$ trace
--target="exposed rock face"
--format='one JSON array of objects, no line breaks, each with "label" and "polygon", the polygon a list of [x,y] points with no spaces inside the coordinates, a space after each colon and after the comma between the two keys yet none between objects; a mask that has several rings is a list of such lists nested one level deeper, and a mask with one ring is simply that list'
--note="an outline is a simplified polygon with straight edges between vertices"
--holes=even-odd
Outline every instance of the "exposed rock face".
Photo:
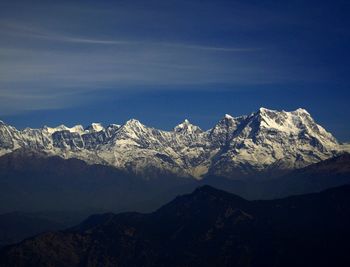
[{"label": "exposed rock face", "polygon": [[53,129],[46,126],[40,129],[32,129],[28,128],[21,131],[2,122],[0,124],[0,155],[5,154],[20,148],[28,148],[67,158],[76,158],[84,160],[89,163],[98,163],[110,165],[147,177],[164,174],[175,174],[179,176],[191,176],[200,179],[203,175],[210,174],[231,177],[239,176],[276,169],[296,169],[334,156],[349,148],[346,146],[340,145],[334,137],[314,121],[309,113],[302,108],[291,112],[277,111],[262,108],[248,116],[234,117],[227,114],[211,129],[204,131],[187,120],[175,127],[173,131],[164,131],[148,127],[137,120],[131,119],[121,126],[115,124],[104,127],[98,123],[94,123],[84,129],[80,124],[71,128],[62,125]]}]

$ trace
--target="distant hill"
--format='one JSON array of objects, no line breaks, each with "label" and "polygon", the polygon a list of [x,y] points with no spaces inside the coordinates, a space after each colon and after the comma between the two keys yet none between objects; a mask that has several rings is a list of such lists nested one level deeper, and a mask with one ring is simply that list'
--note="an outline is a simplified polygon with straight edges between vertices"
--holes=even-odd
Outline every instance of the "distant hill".
[{"label": "distant hill", "polygon": [[110,166],[100,165],[90,165],[78,159],[63,159],[57,156],[51,156],[31,150],[18,150],[0,157],[0,213],[7,213],[15,211],[28,212],[55,211],[81,211],[87,214],[106,212],[137,211],[151,211],[178,195],[190,192],[199,186],[207,184],[239,195],[248,199],[268,199],[284,197],[289,195],[316,192],[332,187],[350,183],[350,155],[346,154],[298,169],[278,177],[274,176],[255,179],[229,179],[225,177],[209,176],[200,181],[193,179],[175,177],[166,175],[150,180],[146,180],[142,177],[122,171]]},{"label": "distant hill", "polygon": [[30,214],[26,214],[13,212],[14,213],[0,214],[0,247],[5,245],[19,242],[26,238],[36,235],[40,233],[48,231],[52,231],[66,228],[66,226],[62,224],[43,218],[36,217]]},{"label": "distant hill", "polygon": [[[0,157],[0,213],[5,213],[15,211],[35,212],[48,211],[82,211],[92,213],[107,211],[142,210],[158,207],[163,203],[170,200],[174,195],[158,197],[161,192],[192,181],[184,178],[166,176],[148,181],[110,166],[94,164],[90,165],[79,159],[66,159],[56,156],[49,156],[44,153],[30,150],[17,150]],[[148,202],[155,198],[159,199],[155,206],[149,207]]]},{"label": "distant hill", "polygon": [[15,212],[0,214],[0,247],[11,244],[17,243],[25,239],[39,234],[45,232],[65,229],[73,226],[79,223],[88,217],[91,213],[80,211],[48,211],[44,212],[37,212],[33,213],[23,212]]},{"label": "distant hill", "polygon": [[274,180],[278,185],[279,189],[272,193],[273,187],[270,187],[270,192],[269,197],[273,196],[276,197],[282,197],[287,195],[308,193],[313,192],[318,192],[325,189],[346,184],[350,184],[350,153],[344,153],[342,155],[319,162],[301,169],[295,170],[288,174]]},{"label": "distant hill", "polygon": [[17,245],[7,247],[0,252],[0,266],[37,266],[128,266],[249,266],[284,266],[350,266],[349,246],[350,230],[350,186],[343,186],[318,193],[296,196],[277,200],[255,201],[248,201],[237,196],[208,186],[197,188],[193,193],[180,196],[156,211],[148,214],[130,213],[93,215],[79,225],[68,230],[43,234],[31,239],[26,240]]},{"label": "distant hill", "polygon": [[239,195],[249,199],[269,199],[285,197],[292,195],[319,192],[328,188],[336,187],[341,185],[350,184],[350,153],[345,153],[338,156],[298,169],[289,172],[285,174],[279,173],[266,174],[265,179],[259,179],[231,180],[224,177],[210,176],[203,179],[200,183],[210,185]]}]

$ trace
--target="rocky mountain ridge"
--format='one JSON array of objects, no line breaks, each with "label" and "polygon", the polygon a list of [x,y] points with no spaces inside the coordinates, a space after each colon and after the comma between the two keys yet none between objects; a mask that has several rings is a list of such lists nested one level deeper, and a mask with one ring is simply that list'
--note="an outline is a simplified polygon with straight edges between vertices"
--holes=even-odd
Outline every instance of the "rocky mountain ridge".
[{"label": "rocky mountain ridge", "polygon": [[211,129],[204,131],[187,120],[177,126],[171,131],[165,131],[145,126],[139,120],[131,119],[122,125],[114,124],[104,127],[99,123],[94,123],[85,128],[79,124],[70,128],[63,125],[53,128],[45,126],[39,129],[27,128],[23,130],[19,130],[0,121],[0,155],[22,148],[40,151],[50,155],[57,155],[63,158],[78,158],[90,163],[105,164],[140,175],[146,178],[150,178],[156,175],[169,174],[186,177],[194,177],[199,179],[208,174],[233,178],[271,170],[286,170],[300,168],[340,154],[344,151],[348,150],[348,146],[342,145],[328,132],[321,126],[317,124],[306,110],[300,109],[291,112],[270,110],[265,108],[261,108],[248,116],[233,117],[227,114]]}]

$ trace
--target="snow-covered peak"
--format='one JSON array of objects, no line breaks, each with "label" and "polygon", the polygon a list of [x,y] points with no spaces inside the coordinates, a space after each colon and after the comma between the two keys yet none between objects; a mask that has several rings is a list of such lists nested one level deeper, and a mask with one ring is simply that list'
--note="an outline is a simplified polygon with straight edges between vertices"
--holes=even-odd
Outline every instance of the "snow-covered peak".
[{"label": "snow-covered peak", "polygon": [[84,127],[81,125],[76,125],[72,127],[68,130],[71,132],[79,133],[80,134],[84,133]]},{"label": "snow-covered peak", "polygon": [[51,127],[45,126],[44,125],[43,130],[49,133],[50,134],[52,134],[59,131],[69,131],[70,128],[69,128],[62,124],[63,125],[60,125],[56,127]]},{"label": "snow-covered peak", "polygon": [[255,131],[263,129],[269,129],[287,133],[293,133],[295,134],[299,132],[304,125],[304,122],[301,116],[303,113],[302,109],[290,112],[284,111],[278,111],[265,108],[262,107],[256,112],[251,115],[250,121],[247,125]]},{"label": "snow-covered peak", "polygon": [[[237,168],[245,173],[251,170],[263,170],[271,168],[299,168],[332,156],[339,152],[345,151],[347,146],[338,144],[334,137],[314,121],[310,114],[304,109],[299,109],[292,111],[278,111],[265,108],[261,108],[248,116],[234,117],[228,114],[224,115],[213,128],[205,132],[186,119],[170,132],[155,129],[144,125],[136,119],[127,120],[122,126],[114,124],[110,125],[105,128],[99,123],[93,123],[88,130],[84,130],[80,124],[70,128],[64,125],[53,128],[47,127],[36,129],[18,130],[11,126],[0,123],[0,155],[11,152],[19,148],[29,148],[61,156],[65,158],[74,157],[86,160],[87,162],[108,164],[126,170],[131,170],[141,174],[150,175],[154,172],[193,176],[198,177],[206,173],[218,175],[230,176]],[[60,133],[52,134],[58,131],[64,131]]]},{"label": "snow-covered peak", "polygon": [[228,114],[225,114],[223,118],[211,129],[209,131],[209,135],[211,140],[215,145],[219,145],[220,146],[224,144],[229,140],[231,139],[236,130],[238,126],[245,118],[244,116],[235,118]]},{"label": "snow-covered peak", "polygon": [[264,107],[260,107],[258,111],[258,112],[262,113],[271,112],[278,112],[276,110],[268,109]]},{"label": "snow-covered peak", "polygon": [[[260,137],[259,141],[265,142],[265,138],[270,138],[276,142],[277,136],[282,136],[289,139],[294,138],[308,140],[311,138],[324,147],[331,149],[338,144],[335,138],[322,127],[316,123],[308,112],[304,109],[298,109],[294,111],[277,111],[264,108],[260,108],[259,110],[248,117],[245,127],[242,130],[240,136],[243,137]],[[283,140],[283,142],[287,142],[287,140]]]},{"label": "snow-covered peak", "polygon": [[198,126],[191,124],[189,120],[187,119],[185,119],[185,120],[174,128],[174,132],[181,133],[191,134],[196,133],[200,133],[203,131]]},{"label": "snow-covered peak", "polygon": [[139,120],[135,119],[131,119],[127,121],[119,128],[124,132],[140,132],[146,129],[147,127],[140,122]]},{"label": "snow-covered peak", "polygon": [[280,111],[266,108],[264,107],[260,107],[257,111],[251,114],[251,116],[253,116],[261,118],[272,116],[274,116],[276,114],[282,113],[285,111]]},{"label": "snow-covered peak", "polygon": [[124,124],[111,132],[115,133],[115,135],[112,133],[110,134],[113,135],[113,144],[124,145],[136,142],[134,141],[136,140],[144,140],[146,137],[146,133],[147,131],[152,128],[148,128],[139,121],[135,119],[131,119],[127,121]]},{"label": "snow-covered peak", "polygon": [[238,124],[247,118],[247,116],[246,115],[242,116],[234,117],[228,114],[225,114],[221,120],[220,120],[216,126],[221,124],[221,125],[223,124],[228,125],[226,124],[232,125],[232,124],[236,125]]},{"label": "snow-covered peak", "polygon": [[294,111],[292,111],[292,113],[299,114],[305,114],[310,116],[310,114],[307,110],[302,108],[299,108]]},{"label": "snow-covered peak", "polygon": [[84,129],[89,132],[99,132],[103,130],[104,130],[104,128],[102,124],[100,123],[93,123]]},{"label": "snow-covered peak", "polygon": [[82,125],[76,125],[70,128],[62,124],[56,127],[52,127],[44,126],[42,129],[47,132],[47,133],[52,134],[56,132],[63,131],[68,131],[72,133],[77,133],[82,134],[84,131],[84,129]]},{"label": "snow-covered peak", "polygon": [[224,119],[234,119],[234,117],[230,116],[232,115],[226,114],[224,115]]},{"label": "snow-covered peak", "polygon": [[306,109],[300,108],[297,109],[293,111],[283,111],[285,110],[279,111],[262,107],[256,112],[252,114],[255,114],[264,117],[266,116],[269,117],[283,116],[286,114],[291,114],[299,116],[300,115],[306,115],[310,116],[310,114]]},{"label": "snow-covered peak", "polygon": [[174,127],[174,131],[177,132],[181,131],[185,128],[187,128],[190,123],[188,119],[185,119],[183,122]]},{"label": "snow-covered peak", "polygon": [[139,120],[135,119],[131,119],[127,121],[126,121],[124,125],[122,126],[138,126],[136,127],[144,126]]}]

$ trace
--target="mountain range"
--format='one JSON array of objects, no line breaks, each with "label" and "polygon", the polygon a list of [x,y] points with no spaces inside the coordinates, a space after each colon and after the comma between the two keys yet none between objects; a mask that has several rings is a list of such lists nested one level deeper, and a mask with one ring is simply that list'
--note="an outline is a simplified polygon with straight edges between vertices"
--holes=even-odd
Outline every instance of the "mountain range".
[{"label": "mountain range", "polygon": [[[235,118],[227,114],[211,129],[204,131],[186,120],[171,131],[164,131],[148,127],[133,119],[122,125],[115,124],[104,127],[98,122],[85,127],[78,125],[71,128],[64,126],[19,130],[0,121],[0,248],[0,266],[240,266],[348,266],[350,259],[347,252],[348,248],[350,213],[349,206],[350,162],[349,145],[340,143],[322,127],[315,122],[307,111],[300,109],[291,112],[277,111],[261,108],[255,113]],[[63,230],[80,222],[89,214],[95,214],[76,226]]]},{"label": "mountain range", "polygon": [[117,266],[121,267],[152,266],[182,267],[189,266],[236,266],[240,267],[271,266],[339,266],[350,266],[349,244],[350,232],[350,186],[348,185],[317,193],[290,197],[282,199],[259,201],[248,201],[235,195],[207,186],[200,187],[190,194],[181,195],[154,212],[146,214],[132,212],[117,214],[109,213],[91,216],[80,224],[72,228],[62,231],[45,233],[25,240],[18,244],[6,247],[0,251],[0,266],[9,267],[14,266],[18,267],[65,266],[73,267],[84,266]]},{"label": "mountain range", "polygon": [[283,172],[304,167],[341,154],[345,151],[349,151],[349,146],[340,143],[328,132],[321,126],[317,124],[306,110],[300,109],[291,112],[270,110],[265,108],[261,108],[248,116],[233,117],[227,114],[211,129],[204,131],[187,120],[177,126],[171,131],[165,131],[146,126],[137,120],[131,119],[122,125],[112,124],[104,127],[99,123],[93,123],[87,127],[79,125],[70,128],[63,125],[53,128],[45,126],[39,129],[27,128],[23,130],[19,130],[0,121],[0,155],[4,155],[19,149],[31,149],[50,156],[55,155],[66,159],[71,158],[80,159],[90,164],[98,164],[107,165],[142,177],[147,180],[158,176],[171,175],[201,179],[207,176],[213,176],[227,177],[233,179],[255,176],[260,174],[264,175],[279,171]]}]

